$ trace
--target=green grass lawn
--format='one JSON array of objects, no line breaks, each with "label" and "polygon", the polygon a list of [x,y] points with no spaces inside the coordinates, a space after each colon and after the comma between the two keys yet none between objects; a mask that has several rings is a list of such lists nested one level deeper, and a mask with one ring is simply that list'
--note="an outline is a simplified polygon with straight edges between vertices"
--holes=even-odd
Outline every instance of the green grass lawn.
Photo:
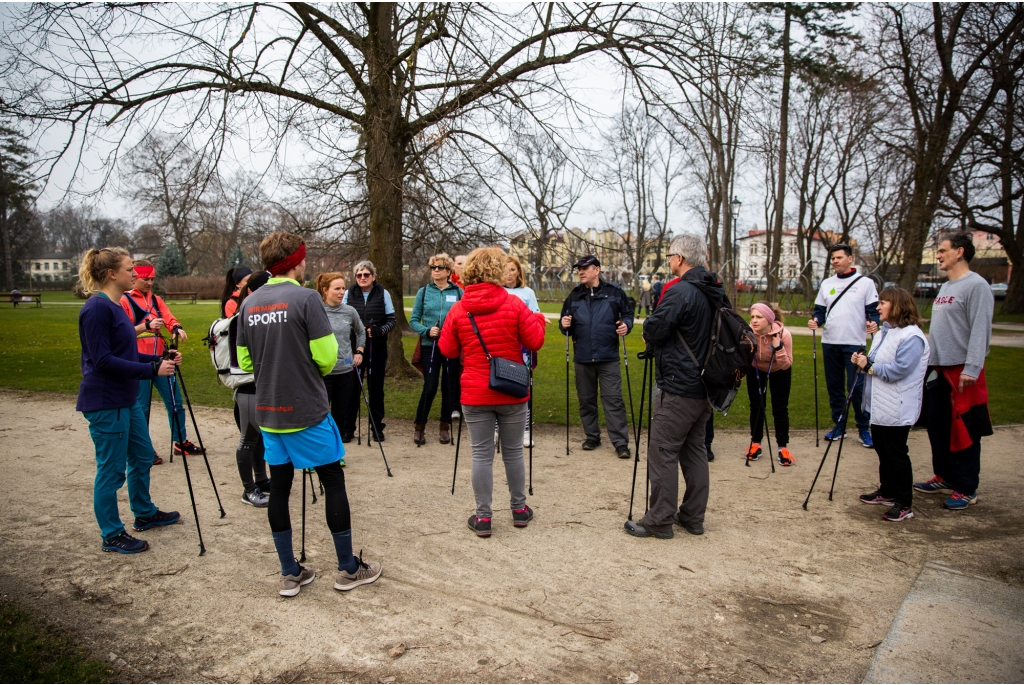
[{"label": "green grass lawn", "polygon": [[3,656],[0,660],[0,683],[97,683],[108,682],[114,675],[113,669],[103,662],[89,659],[81,648],[70,638],[43,626],[5,599],[0,602],[0,652]]},{"label": "green grass lawn", "polygon": [[[80,349],[77,334],[78,301],[68,294],[46,293],[43,300],[55,303],[42,309],[0,306],[0,387],[76,394],[80,380]],[[210,362],[209,352],[201,341],[219,310],[215,304],[171,303],[171,308],[191,337],[180,346],[185,358],[182,369],[191,400],[198,406],[231,407],[231,391],[220,384]],[[1020,402],[1020,382],[1024,377],[1024,349],[993,347],[986,363],[992,417],[995,424],[1024,423],[1024,403]],[[547,328],[547,341],[540,352],[535,381],[535,412],[537,421],[556,424],[565,422],[565,340],[553,322]],[[790,408],[792,428],[814,428],[814,391],[811,338],[794,335],[794,372]],[[388,416],[412,420],[422,382],[389,380],[386,388]],[[643,363],[634,356],[642,347],[638,327],[626,339],[630,355],[629,369],[635,410],[639,410]],[[744,427],[748,420],[748,401],[743,388],[727,417],[716,416],[716,427]],[[826,429],[829,421],[823,373],[819,367],[820,423]],[[571,424],[580,424],[573,380],[570,376],[569,415]],[[402,338],[409,358],[418,338],[408,335]],[[434,416],[439,412],[440,398],[435,399]]]}]

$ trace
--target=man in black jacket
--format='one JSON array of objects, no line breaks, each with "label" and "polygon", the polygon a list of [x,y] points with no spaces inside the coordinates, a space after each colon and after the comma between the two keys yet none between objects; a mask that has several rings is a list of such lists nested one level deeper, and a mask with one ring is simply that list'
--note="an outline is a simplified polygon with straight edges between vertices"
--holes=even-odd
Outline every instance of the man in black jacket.
[{"label": "man in black jacket", "polygon": [[[703,239],[694,235],[681,235],[672,240],[668,257],[669,268],[680,280],[665,292],[659,305],[644,323],[644,338],[654,355],[657,389],[652,398],[653,416],[650,432],[647,460],[650,483],[650,508],[640,522],[627,521],[624,528],[631,534],[640,537],[672,538],[674,520],[695,536],[702,534],[709,489],[709,472],[704,437],[705,429],[711,410],[701,376],[701,368],[695,363],[679,338],[684,339],[697,360],[706,359],[716,309],[729,305],[722,285],[715,276],[704,268],[708,248]],[[682,503],[677,510],[678,494],[677,464],[682,470],[686,486]]]},{"label": "man in black jacket", "polygon": [[633,305],[619,286],[601,279],[600,263],[594,255],[587,255],[574,264],[581,282],[565,301],[561,310],[560,331],[573,336],[576,383],[581,417],[586,437],[582,446],[584,450],[595,450],[600,444],[600,427],[598,417],[597,399],[599,386],[609,436],[620,458],[626,459],[631,456],[628,446],[629,437],[622,391],[619,361],[620,336],[627,335],[633,324]]}]

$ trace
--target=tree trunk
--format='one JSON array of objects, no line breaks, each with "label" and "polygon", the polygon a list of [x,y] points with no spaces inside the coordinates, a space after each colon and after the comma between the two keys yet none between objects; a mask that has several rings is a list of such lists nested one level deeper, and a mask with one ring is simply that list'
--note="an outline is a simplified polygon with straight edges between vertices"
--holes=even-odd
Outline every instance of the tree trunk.
[{"label": "tree trunk", "polygon": [[776,196],[775,218],[772,234],[765,239],[771,241],[769,269],[767,275],[767,299],[772,302],[776,299],[785,205],[788,147],[788,121],[791,71],[790,46],[791,6],[786,2],[783,35],[783,80],[780,109],[778,190]]},{"label": "tree trunk", "polygon": [[394,80],[394,71],[389,68],[397,56],[397,42],[394,36],[395,5],[391,3],[370,4],[366,55],[368,90],[365,108],[364,130],[366,142],[365,158],[369,207],[369,257],[376,267],[378,282],[390,293],[395,309],[396,327],[388,337],[388,376],[406,377],[419,375],[405,359],[401,336],[408,327],[404,306],[402,283],[403,275],[403,230],[402,213],[405,161],[409,140],[401,110],[401,93]]}]

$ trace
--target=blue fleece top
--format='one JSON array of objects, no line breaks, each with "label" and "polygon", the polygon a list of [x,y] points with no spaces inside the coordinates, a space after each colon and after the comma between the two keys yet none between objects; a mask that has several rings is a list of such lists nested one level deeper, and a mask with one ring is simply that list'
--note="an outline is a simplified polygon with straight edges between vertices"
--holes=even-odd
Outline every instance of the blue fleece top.
[{"label": "blue fleece top", "polygon": [[140,379],[151,379],[154,374],[153,362],[161,359],[155,355],[140,354],[137,349],[135,328],[120,305],[114,303],[102,292],[89,298],[82,308],[79,318],[79,335],[82,348],[81,361],[82,380],[75,410],[83,412],[131,407],[137,400]]}]

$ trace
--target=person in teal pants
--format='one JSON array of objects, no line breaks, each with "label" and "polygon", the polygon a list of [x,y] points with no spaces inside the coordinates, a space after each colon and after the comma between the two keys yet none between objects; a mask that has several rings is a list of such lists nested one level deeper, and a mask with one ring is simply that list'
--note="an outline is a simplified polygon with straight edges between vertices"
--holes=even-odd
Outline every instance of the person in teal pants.
[{"label": "person in teal pants", "polygon": [[94,484],[94,512],[102,535],[102,550],[127,554],[146,551],[149,545],[127,533],[119,515],[117,492],[127,479],[130,507],[135,517],[133,528],[140,531],[175,523],[181,519],[178,511],[162,512],[151,501],[149,489],[153,450],[144,413],[137,399],[139,380],[171,376],[181,360],[181,354],[172,350],[166,358],[138,353],[135,341],[135,329],[118,304],[123,293],[132,286],[133,264],[128,252],[121,248],[88,249],[79,271],[81,285],[92,294],[79,315],[79,334],[82,347],[81,366],[83,376],[76,407],[86,418],[95,448],[97,472]]}]

